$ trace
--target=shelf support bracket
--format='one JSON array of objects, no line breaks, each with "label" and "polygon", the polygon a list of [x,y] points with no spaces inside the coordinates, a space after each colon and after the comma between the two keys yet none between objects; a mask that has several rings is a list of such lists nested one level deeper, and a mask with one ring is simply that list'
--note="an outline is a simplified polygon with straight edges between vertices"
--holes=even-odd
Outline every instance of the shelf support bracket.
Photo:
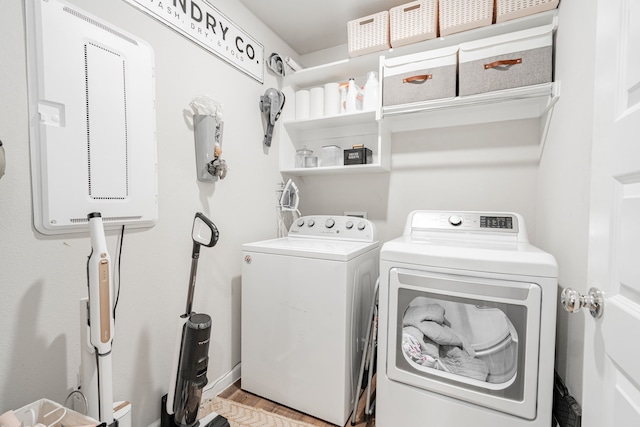
[{"label": "shelf support bracket", "polygon": [[560,81],[553,83],[551,97],[548,104],[543,110],[541,115],[545,116],[543,120],[543,126],[541,130],[541,139],[540,144],[539,159],[541,160],[543,155],[551,119],[555,105],[558,101],[560,97]]}]

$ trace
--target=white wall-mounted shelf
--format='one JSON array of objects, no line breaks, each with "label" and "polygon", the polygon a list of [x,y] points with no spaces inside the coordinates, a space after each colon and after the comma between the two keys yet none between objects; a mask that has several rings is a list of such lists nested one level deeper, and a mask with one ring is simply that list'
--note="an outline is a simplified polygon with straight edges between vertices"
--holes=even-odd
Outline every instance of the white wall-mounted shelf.
[{"label": "white wall-mounted shelf", "polygon": [[[389,107],[379,106],[379,111],[359,112],[305,120],[295,120],[295,106],[285,111],[279,125],[280,137],[280,172],[299,176],[325,174],[382,172],[390,170],[390,146],[393,133],[424,130],[436,128],[525,119],[539,119],[541,124],[540,145],[542,151],[553,107],[559,98],[559,82],[492,92],[469,96],[429,101]],[[380,56],[394,57],[451,46],[469,41],[551,24],[557,27],[557,9],[523,18],[378,53],[352,58],[298,71],[285,77],[283,90],[287,98],[295,101],[295,91],[322,85],[329,82],[342,82],[351,77],[363,77],[370,71],[379,70]],[[373,164],[323,167],[320,162],[322,145],[339,145],[343,150],[361,142],[373,152]],[[320,166],[315,168],[294,168],[295,151],[304,147],[313,150],[318,157]]]},{"label": "white wall-mounted shelf", "polygon": [[[291,120],[284,117],[280,130],[281,139],[280,156],[280,164],[281,172],[298,175],[312,175],[328,173],[359,173],[389,171],[389,143],[390,135],[388,131],[382,128],[381,123],[376,120],[376,111],[358,111],[358,112],[305,120]],[[355,144],[363,144],[373,152],[373,163],[360,165],[334,166],[324,167],[321,159],[323,146],[336,145],[343,149],[350,148]],[[318,158],[319,167],[311,168],[294,168],[296,150],[303,148],[311,149]]]},{"label": "white wall-mounted shelf", "polygon": [[533,118],[539,118],[546,114],[558,98],[557,89],[558,83],[547,83],[462,97],[458,97],[383,108],[382,116],[392,133],[444,127]]},{"label": "white wall-mounted shelf", "polygon": [[339,128],[361,124],[362,125],[370,125],[375,122],[376,111],[356,111],[358,112],[341,114],[330,116],[326,116],[314,119],[296,120],[284,120],[284,126],[288,129],[302,131],[318,130],[332,128]]},{"label": "white wall-mounted shelf", "polygon": [[365,165],[332,166],[322,167],[299,168],[283,169],[282,168],[281,173],[289,174],[299,176],[325,175],[326,174],[349,174],[372,173],[384,172],[389,170],[388,168],[384,168],[378,164],[367,164]]}]

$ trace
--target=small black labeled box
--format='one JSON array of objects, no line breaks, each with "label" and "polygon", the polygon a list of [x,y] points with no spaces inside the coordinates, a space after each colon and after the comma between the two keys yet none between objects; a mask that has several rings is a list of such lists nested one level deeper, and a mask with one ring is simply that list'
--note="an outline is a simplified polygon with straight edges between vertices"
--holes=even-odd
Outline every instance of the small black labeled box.
[{"label": "small black labeled box", "polygon": [[372,152],[370,149],[363,147],[357,147],[357,146],[351,149],[344,149],[344,165],[369,164],[373,162],[372,157]]}]

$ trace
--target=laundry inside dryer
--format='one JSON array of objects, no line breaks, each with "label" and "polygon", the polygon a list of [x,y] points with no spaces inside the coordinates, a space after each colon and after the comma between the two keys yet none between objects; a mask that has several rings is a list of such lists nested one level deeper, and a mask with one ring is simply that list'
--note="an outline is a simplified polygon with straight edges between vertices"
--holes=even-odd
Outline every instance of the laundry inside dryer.
[{"label": "laundry inside dryer", "polygon": [[406,360],[415,368],[422,371],[436,370],[461,377],[460,380],[470,379],[487,383],[487,388],[504,388],[512,384],[517,374],[518,358],[518,332],[503,310],[492,304],[482,304],[453,301],[442,298],[430,298],[422,296],[412,298],[402,316],[402,352]]}]

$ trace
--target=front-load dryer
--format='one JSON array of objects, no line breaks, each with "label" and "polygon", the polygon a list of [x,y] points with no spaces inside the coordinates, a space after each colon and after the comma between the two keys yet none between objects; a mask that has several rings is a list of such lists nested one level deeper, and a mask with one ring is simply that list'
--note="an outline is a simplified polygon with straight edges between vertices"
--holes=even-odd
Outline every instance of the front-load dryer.
[{"label": "front-load dryer", "polygon": [[380,254],[379,327],[376,427],[393,427],[413,425],[438,426],[547,427],[551,425],[557,288],[557,267],[554,257],[529,244],[523,218],[511,213],[415,211],[408,216],[403,236],[385,243]]},{"label": "front-load dryer", "polygon": [[368,220],[352,217],[318,215],[302,217],[291,226],[288,237],[252,243],[243,245],[241,339],[242,389],[302,412],[340,426],[345,425],[351,411],[357,384],[358,367],[366,341],[368,317],[379,269],[379,247],[374,224]]}]

